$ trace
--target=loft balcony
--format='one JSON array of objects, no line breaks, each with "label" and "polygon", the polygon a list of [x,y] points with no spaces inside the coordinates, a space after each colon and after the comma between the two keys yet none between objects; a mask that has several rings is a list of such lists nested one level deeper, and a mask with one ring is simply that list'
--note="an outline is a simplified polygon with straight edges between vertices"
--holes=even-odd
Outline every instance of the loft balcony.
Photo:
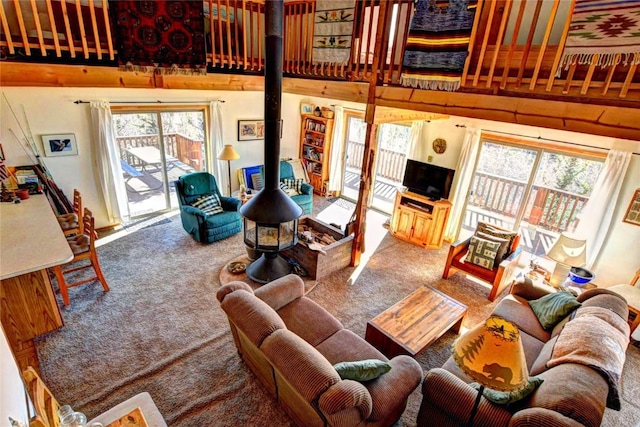
[{"label": "loft balcony", "polygon": [[[640,72],[636,65],[620,63],[605,69],[594,65],[576,64],[557,74],[570,18],[573,2],[557,0],[523,1],[499,0],[479,0],[461,86],[456,93],[406,88],[399,86],[403,57],[412,14],[413,0],[364,0],[356,2],[349,63],[339,66],[313,65],[312,50],[315,0],[285,1],[284,46],[284,75],[297,80],[284,85],[286,91],[367,103],[367,85],[376,84],[375,104],[385,106],[519,123],[635,139],[640,132],[635,115],[640,104]],[[38,0],[24,1],[2,0],[0,10],[1,26],[0,43],[1,57],[6,65],[1,72],[4,85],[45,85],[107,86],[260,90],[263,82],[255,80],[264,70],[264,0],[204,0],[207,77],[204,81],[195,76],[145,75],[118,70],[116,30],[107,0]],[[41,72],[29,75],[28,63],[82,65],[80,69],[39,68]],[[91,67],[100,67],[100,76],[90,75]],[[324,80],[324,90],[318,90],[317,80]],[[581,104],[580,109],[571,109],[573,104]]]}]

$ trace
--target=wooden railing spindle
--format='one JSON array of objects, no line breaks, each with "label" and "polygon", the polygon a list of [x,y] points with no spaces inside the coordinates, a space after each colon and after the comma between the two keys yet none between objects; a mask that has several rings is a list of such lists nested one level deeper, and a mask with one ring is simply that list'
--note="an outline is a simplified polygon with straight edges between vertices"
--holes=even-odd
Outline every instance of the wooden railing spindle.
[{"label": "wooden railing spindle", "polygon": [[23,43],[23,46],[27,55],[30,56],[31,52],[27,34],[20,4],[20,0],[14,0],[14,6],[16,13],[19,27]]},{"label": "wooden railing spindle", "polygon": [[494,73],[498,58],[504,38],[506,27],[511,9],[512,4],[512,0],[506,0],[503,14],[499,29],[498,35],[495,44],[496,48],[493,56],[488,75],[486,85],[487,89],[492,86]]},{"label": "wooden railing spindle", "polygon": [[80,29],[80,37],[85,59],[89,59],[88,45],[87,43],[86,34],[80,1],[81,0],[76,0],[75,3],[76,11],[76,15],[78,20],[78,24]]},{"label": "wooden railing spindle", "polygon": [[529,89],[532,90],[534,89],[537,82],[538,76],[541,69],[542,63],[544,59],[544,55],[546,51],[553,26],[557,13],[558,8],[561,0],[554,0],[554,2],[547,25],[543,40],[541,44],[533,75],[532,75],[530,84]]},{"label": "wooden railing spindle", "polygon": [[102,58],[102,52],[99,33],[96,16],[94,4],[94,0],[89,0],[89,8],[92,24],[93,33],[96,51],[97,56],[100,61]]},{"label": "wooden railing spindle", "polygon": [[43,57],[47,56],[47,52],[44,41],[42,30],[40,23],[39,15],[37,7],[35,0],[31,0],[30,3],[37,35],[40,47],[41,53]]},{"label": "wooden railing spindle", "polygon": [[65,27],[67,40],[71,57],[74,58],[76,57],[75,46],[72,35],[71,30],[69,18],[66,3],[66,1],[61,1],[60,3],[61,5]]},{"label": "wooden railing spindle", "polygon": [[520,87],[523,79],[524,73],[528,59],[531,49],[533,39],[539,18],[542,5],[542,0],[537,0],[536,7],[533,15],[532,22],[530,27],[520,68],[518,72],[516,83],[516,88]]},{"label": "wooden railing spindle", "polygon": [[488,21],[486,25],[485,33],[482,44],[477,64],[476,65],[476,72],[473,81],[473,85],[475,88],[478,84],[487,47],[490,34],[489,30],[492,25],[494,15],[495,17],[495,12],[497,1],[495,0],[491,0],[491,4]]},{"label": "wooden railing spindle", "polygon": [[[0,1],[0,20],[2,24],[2,28],[6,39],[8,49],[10,54],[15,54],[15,49],[11,35],[11,33],[5,12],[4,7],[4,2]],[[51,17],[51,12],[50,15]]]}]

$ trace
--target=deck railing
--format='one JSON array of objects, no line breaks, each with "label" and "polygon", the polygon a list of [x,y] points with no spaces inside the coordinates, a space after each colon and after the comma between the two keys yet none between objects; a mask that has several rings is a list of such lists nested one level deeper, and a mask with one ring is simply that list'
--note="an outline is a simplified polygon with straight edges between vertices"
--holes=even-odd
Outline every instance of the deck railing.
[{"label": "deck railing", "polygon": [[[197,170],[203,170],[204,163],[204,142],[192,139],[177,133],[164,134],[164,146],[166,155],[175,157],[181,162],[192,167]],[[139,136],[131,136],[117,137],[116,141],[119,151],[122,160],[126,161],[130,165],[136,167],[140,167],[144,166],[140,159],[126,151],[127,148],[144,147],[151,146],[160,149],[159,140],[159,135],[141,135]]]},{"label": "deck railing", "polygon": [[522,203],[526,203],[523,217],[523,221],[550,231],[557,231],[574,230],[578,222],[577,216],[588,199],[588,197],[564,191],[536,185],[532,185],[531,194],[525,202],[527,182],[509,179],[485,173],[476,172],[470,188],[469,205],[478,207],[485,210],[498,213],[506,217],[516,219]]},{"label": "deck railing", "polygon": [[[403,179],[404,168],[406,163],[406,154],[388,149],[379,149],[377,154],[378,160],[376,171],[376,177],[382,177],[400,183]],[[364,143],[355,142],[349,141],[346,145],[347,155],[346,166],[360,170],[361,169],[364,153]]]},{"label": "deck railing", "polygon": [[[479,0],[467,61],[462,76],[462,90],[513,96],[528,94],[640,100],[640,72],[637,65],[620,63],[605,69],[590,64],[574,64],[558,73],[571,17],[573,1],[552,0],[544,1]],[[350,59],[347,64],[313,65],[313,41],[316,0],[294,0],[285,2],[284,45],[284,73],[290,76],[366,81],[375,73],[378,84],[399,85],[405,45],[410,25],[414,0],[362,0],[356,2]],[[110,19],[107,0],[0,0],[0,48],[3,56],[26,59],[54,56],[70,62],[90,60],[97,64],[113,65],[117,54],[116,45],[111,29],[116,26]],[[221,72],[231,70],[260,74],[264,65],[264,0],[204,0],[207,65]],[[379,61],[377,70],[372,68],[377,57]]]}]

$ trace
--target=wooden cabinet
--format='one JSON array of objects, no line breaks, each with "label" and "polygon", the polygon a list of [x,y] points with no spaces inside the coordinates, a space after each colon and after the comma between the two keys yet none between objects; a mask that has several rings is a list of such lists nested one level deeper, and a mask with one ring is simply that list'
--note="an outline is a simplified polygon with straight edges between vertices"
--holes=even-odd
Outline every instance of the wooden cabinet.
[{"label": "wooden cabinet", "polygon": [[446,226],[451,207],[451,203],[447,200],[432,201],[426,197],[413,193],[407,191],[403,193],[398,192],[396,196],[391,224],[391,232],[395,237],[420,246],[431,249],[436,249],[442,246],[444,235],[444,230]]},{"label": "wooden cabinet", "polygon": [[324,182],[329,180],[329,168],[331,149],[331,140],[333,129],[333,119],[329,119],[312,115],[302,115],[300,153],[301,158],[309,175],[310,183],[314,188],[314,192],[323,195],[325,190]]}]

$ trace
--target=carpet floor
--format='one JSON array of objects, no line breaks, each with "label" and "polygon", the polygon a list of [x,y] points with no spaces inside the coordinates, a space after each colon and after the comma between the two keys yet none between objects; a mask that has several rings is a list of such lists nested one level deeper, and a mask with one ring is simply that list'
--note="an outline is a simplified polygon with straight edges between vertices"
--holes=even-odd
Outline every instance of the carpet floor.
[{"label": "carpet floor", "polygon": [[[177,216],[151,227],[137,229],[98,247],[99,258],[111,290],[105,294],[98,282],[70,289],[71,305],[64,307],[58,294],[65,326],[35,339],[44,379],[61,404],[69,404],[91,417],[142,391],[149,392],[170,426],[289,426],[293,423],[237,355],[226,318],[215,297],[218,288],[220,271],[228,261],[245,253],[241,234],[210,245],[199,244],[184,232]],[[449,280],[440,279],[448,247],[438,250],[425,250],[395,239],[380,227],[380,243],[363,268],[347,268],[319,281],[308,296],[324,307],[356,334],[364,336],[366,322],[422,285],[427,284],[470,306],[463,326],[470,327],[486,318],[500,298],[492,303],[487,300],[488,288],[456,274]],[[623,410],[619,412],[606,410],[604,426],[633,426],[640,422],[640,408],[636,398],[640,395],[640,348],[629,346],[622,381]],[[416,359],[425,371],[442,365],[449,356],[455,334],[448,332]],[[419,388],[410,396],[407,408],[396,426],[415,426],[422,395]],[[318,198],[314,211],[316,215],[331,202]]]}]

